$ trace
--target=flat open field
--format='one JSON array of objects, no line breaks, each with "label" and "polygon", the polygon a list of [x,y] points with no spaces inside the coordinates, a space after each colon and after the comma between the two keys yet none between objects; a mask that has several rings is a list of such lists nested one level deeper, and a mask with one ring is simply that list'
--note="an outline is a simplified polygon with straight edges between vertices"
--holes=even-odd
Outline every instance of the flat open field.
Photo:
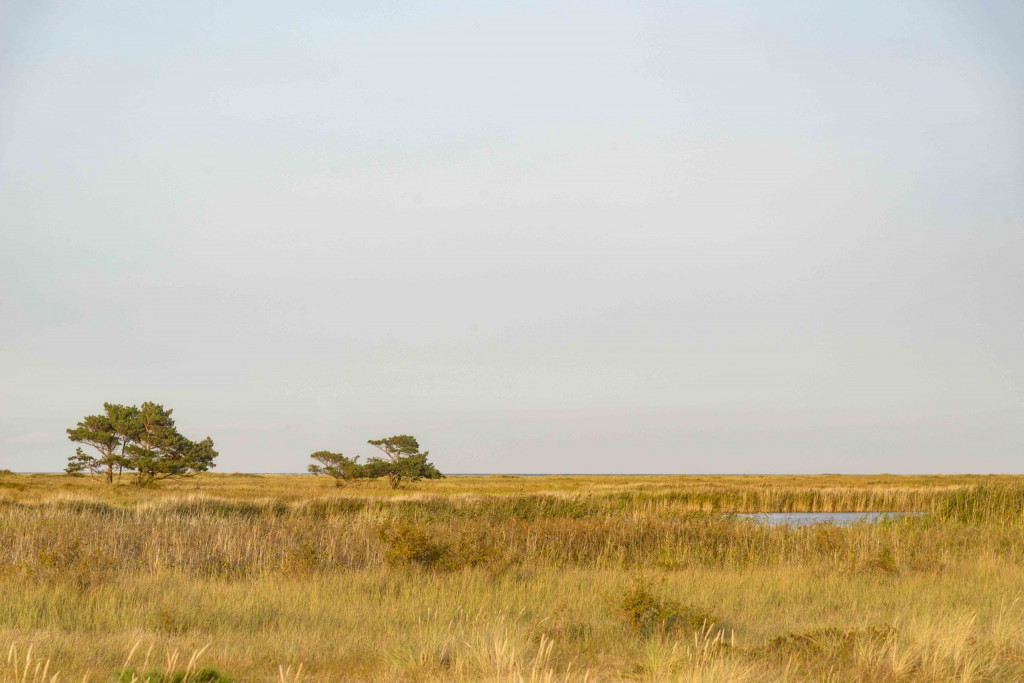
[{"label": "flat open field", "polygon": [[[191,680],[368,680],[1019,681],[1024,679],[1024,477],[924,476],[767,476],[451,477],[391,491],[383,481],[336,489],[331,481],[304,475],[205,475],[147,490],[61,475],[0,476],[0,680],[110,681],[151,670],[160,682],[172,671],[193,671]],[[924,511],[929,514],[854,526],[767,527],[726,513],[769,511]]]}]

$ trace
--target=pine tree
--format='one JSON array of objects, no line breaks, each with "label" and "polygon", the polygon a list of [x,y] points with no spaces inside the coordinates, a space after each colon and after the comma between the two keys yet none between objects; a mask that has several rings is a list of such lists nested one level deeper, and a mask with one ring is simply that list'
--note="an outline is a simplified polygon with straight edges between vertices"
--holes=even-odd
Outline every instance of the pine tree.
[{"label": "pine tree", "polygon": [[90,445],[99,453],[98,457],[90,455],[78,447],[74,456],[69,456],[69,463],[65,471],[70,473],[89,472],[103,477],[107,483],[113,483],[115,471],[119,473],[126,465],[124,449],[130,439],[128,435],[133,429],[133,425],[138,416],[138,409],[133,406],[126,406],[118,404],[104,403],[104,414],[86,416],[75,428],[66,430],[70,441]]},{"label": "pine tree", "polygon": [[101,415],[86,416],[76,428],[67,430],[71,441],[89,444],[99,452],[99,457],[89,455],[80,448],[69,458],[68,473],[88,471],[94,474],[100,474],[112,484],[114,472],[125,470],[135,472],[134,483],[143,487],[162,479],[190,476],[211,469],[218,454],[210,437],[195,443],[179,433],[171,416],[173,411],[153,402],[146,402],[140,407],[104,403],[105,412]]},{"label": "pine tree", "polygon": [[311,458],[321,464],[310,464],[308,468],[309,472],[315,475],[327,475],[335,478],[335,485],[340,487],[366,476],[364,465],[358,463],[359,457],[349,458],[340,453],[335,453],[328,451],[318,451],[311,454]]},{"label": "pine tree", "polygon": [[374,457],[369,458],[364,466],[368,477],[374,478],[384,476],[388,477],[391,488],[397,488],[403,479],[418,481],[423,478],[434,479],[444,477],[427,459],[429,452],[419,452],[420,447],[415,437],[408,435],[398,435],[386,438],[367,442],[385,453],[386,458]]}]

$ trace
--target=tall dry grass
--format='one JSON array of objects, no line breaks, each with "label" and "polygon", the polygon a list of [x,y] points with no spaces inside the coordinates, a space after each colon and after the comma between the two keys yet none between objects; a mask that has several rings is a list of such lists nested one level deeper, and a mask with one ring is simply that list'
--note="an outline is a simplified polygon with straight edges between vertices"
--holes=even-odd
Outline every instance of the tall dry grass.
[{"label": "tall dry grass", "polygon": [[[606,680],[1024,680],[1024,616],[1019,595],[1024,553],[1024,485],[1017,478],[781,478],[774,486],[771,478],[531,478],[522,484],[514,478],[451,478],[396,493],[371,486],[336,492],[310,477],[209,477],[149,492],[69,478],[18,475],[4,478],[0,498],[0,643],[13,643],[66,680],[116,680],[128,644],[141,640],[167,652],[198,652],[223,680]],[[768,527],[730,515],[729,511],[840,510],[921,510],[929,514],[854,526]],[[158,670],[164,676],[198,670],[184,658]],[[645,626],[639,629],[622,611],[627,602]],[[16,680],[9,665],[0,680]],[[130,664],[141,676],[147,663]]]}]

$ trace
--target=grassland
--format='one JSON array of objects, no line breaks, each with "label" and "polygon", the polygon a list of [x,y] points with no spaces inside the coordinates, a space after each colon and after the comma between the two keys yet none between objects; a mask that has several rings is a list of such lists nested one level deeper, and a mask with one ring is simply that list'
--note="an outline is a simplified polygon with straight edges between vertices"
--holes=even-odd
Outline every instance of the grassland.
[{"label": "grassland", "polygon": [[[452,477],[392,491],[383,482],[338,489],[327,480],[297,475],[206,475],[148,490],[59,475],[10,475],[0,478],[0,680],[107,681],[146,671],[193,671],[193,680],[375,680],[1012,681],[1024,680],[1024,477],[696,477]],[[727,513],[735,512],[838,511],[924,511],[928,514],[848,527],[764,527]]]}]

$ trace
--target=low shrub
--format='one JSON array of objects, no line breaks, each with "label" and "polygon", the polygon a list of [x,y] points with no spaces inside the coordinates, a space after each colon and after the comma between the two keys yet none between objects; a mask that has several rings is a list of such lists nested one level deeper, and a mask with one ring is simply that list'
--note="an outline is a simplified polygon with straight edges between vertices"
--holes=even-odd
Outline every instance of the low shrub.
[{"label": "low shrub", "polygon": [[896,557],[891,548],[887,546],[881,548],[877,555],[865,562],[864,569],[871,571],[876,571],[884,573],[895,574],[899,574],[899,568]]},{"label": "low shrub", "polygon": [[638,579],[633,585],[612,600],[612,612],[625,621],[634,634],[643,638],[680,635],[707,632],[718,624],[718,619],[692,606],[686,605],[674,600],[660,598],[653,591],[650,582]]},{"label": "low shrub", "polygon": [[206,667],[193,672],[185,671],[176,671],[168,673],[152,670],[141,672],[129,667],[116,672],[116,683],[230,683],[234,679],[212,668]]},{"label": "low shrub", "polygon": [[449,550],[448,545],[433,539],[425,529],[410,522],[387,523],[381,526],[378,533],[379,538],[385,546],[385,562],[390,566],[418,566],[428,568],[437,566]]},{"label": "low shrub", "polygon": [[484,565],[503,568],[507,563],[503,562],[492,541],[483,530],[465,531],[450,540],[439,540],[429,533],[425,527],[409,520],[385,523],[379,528],[378,535],[385,547],[384,559],[386,564],[393,567],[414,567],[447,571]]}]

